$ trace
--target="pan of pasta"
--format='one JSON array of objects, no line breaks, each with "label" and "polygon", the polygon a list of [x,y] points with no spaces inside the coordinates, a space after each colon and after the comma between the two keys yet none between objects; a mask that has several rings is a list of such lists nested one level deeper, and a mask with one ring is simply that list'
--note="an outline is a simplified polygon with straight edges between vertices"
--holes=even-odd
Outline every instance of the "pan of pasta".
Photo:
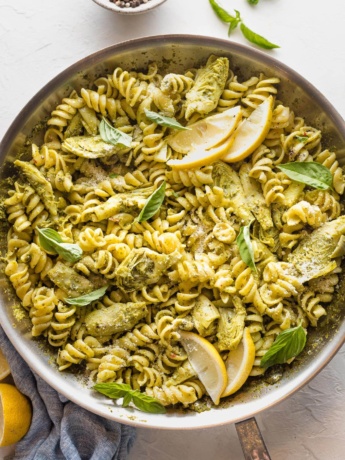
[{"label": "pan of pasta", "polygon": [[18,352],[44,380],[75,403],[104,417],[132,425],[171,429],[207,427],[242,420],[281,401],[308,382],[328,363],[343,343],[345,329],[343,303],[344,291],[342,260],[345,254],[344,169],[345,126],[339,114],[317,90],[293,70],[261,52],[230,42],[206,37],[178,36],[150,37],[119,44],[100,51],[69,67],[44,87],[19,114],[1,143],[1,324]]}]

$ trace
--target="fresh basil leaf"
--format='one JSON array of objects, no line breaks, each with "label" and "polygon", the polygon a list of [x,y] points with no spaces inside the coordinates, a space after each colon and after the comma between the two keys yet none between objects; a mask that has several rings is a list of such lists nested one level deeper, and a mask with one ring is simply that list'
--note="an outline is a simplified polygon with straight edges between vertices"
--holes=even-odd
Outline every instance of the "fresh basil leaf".
[{"label": "fresh basil leaf", "polygon": [[125,147],[130,147],[132,142],[132,137],[125,133],[111,126],[109,122],[104,118],[100,121],[99,129],[100,135],[103,141],[115,145],[121,145]]},{"label": "fresh basil leaf", "polygon": [[290,359],[296,356],[301,353],[305,346],[306,342],[306,332],[300,324],[298,327],[291,328],[284,331],[278,335],[275,341],[264,355],[261,360],[260,366],[266,368],[271,366],[275,364],[281,364],[285,363]]},{"label": "fresh basil leaf", "polygon": [[258,4],[259,0],[247,0],[249,4],[255,5]]},{"label": "fresh basil leaf", "polygon": [[154,398],[148,395],[141,393],[137,390],[132,392],[132,399],[135,406],[140,410],[144,412],[151,413],[165,413],[166,411],[165,407],[158,401]]},{"label": "fresh basil leaf", "polygon": [[100,383],[93,386],[93,389],[112,399],[117,399],[125,397],[127,393],[131,392],[132,388],[127,384],[121,384],[113,382],[109,383]]},{"label": "fresh basil leaf", "polygon": [[297,136],[293,136],[298,140],[299,140],[299,141],[304,143],[308,141],[309,138],[306,136],[301,136],[295,135]]},{"label": "fresh basil leaf", "polygon": [[67,261],[73,263],[80,259],[83,253],[83,252],[79,245],[75,244],[68,243],[64,243],[61,237],[58,232],[53,229],[49,228],[43,228],[41,229],[37,228],[39,235],[39,241],[42,248],[49,252],[51,252],[59,255]]},{"label": "fresh basil leaf", "polygon": [[254,258],[254,254],[251,240],[250,235],[250,223],[249,225],[241,227],[240,231],[236,239],[237,246],[238,246],[241,258],[246,264],[248,266],[255,272],[257,271],[255,264]]},{"label": "fresh basil leaf", "polygon": [[241,23],[240,28],[245,38],[252,43],[253,43],[265,49],[268,49],[279,48],[279,45],[274,44],[270,42],[265,38],[256,33],[251,30],[242,22]]},{"label": "fresh basil leaf", "polygon": [[131,403],[133,399],[132,392],[128,393],[124,396],[124,397],[122,405],[124,407],[128,407],[130,403]]},{"label": "fresh basil leaf", "polygon": [[85,306],[90,304],[92,302],[99,299],[99,298],[103,297],[108,287],[109,286],[105,286],[101,288],[100,288],[82,296],[77,297],[73,298],[67,298],[66,297],[65,302],[71,305],[81,306]]},{"label": "fresh basil leaf", "polygon": [[102,383],[94,385],[93,389],[99,392],[112,399],[116,399],[123,398],[123,407],[128,407],[129,404],[132,403],[140,410],[144,412],[153,413],[165,413],[166,411],[165,407],[158,401],[154,398],[142,393],[138,390],[134,390],[127,384],[121,384],[112,382],[110,383]]},{"label": "fresh basil leaf", "polygon": [[136,219],[137,222],[141,222],[146,221],[154,215],[158,211],[162,204],[164,200],[165,196],[166,182],[164,181],[159,188],[155,190],[147,200],[145,205]]},{"label": "fresh basil leaf", "polygon": [[319,163],[315,162],[293,162],[277,165],[278,168],[286,174],[289,178],[301,183],[308,185],[321,190],[326,190],[332,187],[333,179],[331,171],[325,166]]},{"label": "fresh basil leaf", "polygon": [[115,178],[119,177],[119,174],[114,173],[110,173],[112,174],[109,174],[109,178]]},{"label": "fresh basil leaf", "polygon": [[145,114],[148,119],[162,126],[164,126],[180,130],[189,130],[190,128],[182,126],[178,121],[173,118],[167,117],[159,114],[155,112],[149,110],[145,108]]},{"label": "fresh basil leaf", "polygon": [[236,17],[232,19],[229,23],[228,36],[230,36],[231,32],[236,28],[241,20],[240,14],[238,10],[235,10],[236,16]]},{"label": "fresh basil leaf", "polygon": [[233,23],[237,21],[238,24],[238,19],[230,14],[220,6],[216,0],[209,0],[209,2],[212,8],[218,17],[220,19],[224,22],[229,23]]}]

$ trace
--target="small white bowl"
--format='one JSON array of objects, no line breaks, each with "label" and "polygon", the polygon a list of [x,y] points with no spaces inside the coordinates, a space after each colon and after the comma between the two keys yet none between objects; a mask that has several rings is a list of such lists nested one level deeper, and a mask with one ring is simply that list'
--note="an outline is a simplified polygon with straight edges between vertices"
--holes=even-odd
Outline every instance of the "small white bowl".
[{"label": "small white bowl", "polygon": [[118,13],[127,15],[138,14],[146,12],[153,9],[158,6],[165,2],[167,0],[148,0],[147,3],[143,3],[136,7],[120,7],[115,4],[109,0],[92,0],[97,4],[102,7],[107,9]]}]

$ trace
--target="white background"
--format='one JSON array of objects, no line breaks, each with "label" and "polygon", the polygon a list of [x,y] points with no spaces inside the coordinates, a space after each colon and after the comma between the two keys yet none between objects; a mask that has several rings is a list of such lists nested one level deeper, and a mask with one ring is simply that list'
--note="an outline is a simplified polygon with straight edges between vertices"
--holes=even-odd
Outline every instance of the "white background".
[{"label": "white background", "polygon": [[[168,0],[160,7],[142,15],[126,17],[101,8],[90,0],[0,0],[0,139],[19,111],[42,86],[58,73],[74,62],[102,48],[124,40],[150,35],[185,33],[227,38],[227,27],[217,19],[206,0]],[[258,5],[250,6],[246,0],[222,0],[222,4],[227,10],[238,9],[247,26],[282,47],[268,53],[296,70],[316,86],[345,118],[345,6],[341,0],[260,0]],[[339,460],[344,458],[345,404],[345,349],[343,348],[328,366],[307,386],[284,402],[256,416],[273,460]],[[219,428],[191,431],[173,432],[139,429],[137,441],[130,454],[129,460],[207,460],[214,458],[221,460],[243,459],[234,424]],[[248,44],[237,29],[230,38],[234,41]]]}]

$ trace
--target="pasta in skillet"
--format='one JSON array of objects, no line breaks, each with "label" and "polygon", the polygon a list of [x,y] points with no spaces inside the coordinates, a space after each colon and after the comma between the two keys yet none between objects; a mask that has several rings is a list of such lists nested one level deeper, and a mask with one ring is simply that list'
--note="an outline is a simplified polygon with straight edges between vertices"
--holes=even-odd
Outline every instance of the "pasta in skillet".
[{"label": "pasta in skillet", "polygon": [[[145,73],[116,68],[113,73],[98,78],[92,87],[74,91],[53,110],[47,123],[43,145],[32,144],[32,159],[15,161],[20,174],[4,203],[9,224],[6,274],[32,322],[32,337],[44,337],[57,351],[57,364],[60,371],[83,363],[93,381],[125,383],[154,397],[164,405],[181,404],[191,408],[207,391],[190,362],[180,339],[180,331],[193,331],[213,345],[224,361],[239,345],[247,328],[255,345],[255,360],[249,376],[254,377],[266,372],[260,361],[280,333],[298,325],[315,327],[327,311],[337,284],[344,242],[345,223],[341,214],[340,198],[345,186],[344,175],[334,153],[322,148],[322,132],[309,126],[278,100],[279,79],[261,74],[242,82],[229,66],[228,59],[211,56],[202,68],[189,70],[184,74],[161,74],[156,64],[151,64]],[[169,166],[169,160],[180,160],[185,157],[170,141],[176,130],[148,116],[149,111],[187,126],[238,106],[245,120],[268,98],[275,98],[270,127],[264,139],[246,159],[229,164],[219,159],[195,168],[176,169]],[[279,166],[288,162],[316,162],[331,170],[333,188],[318,190],[290,178]],[[39,231],[47,228],[56,230],[60,243],[79,247],[79,258],[67,259],[52,246],[42,244]],[[333,236],[332,244],[313,267],[305,248],[309,243],[322,242],[325,233]],[[249,226],[255,270],[244,261],[237,240],[244,226]],[[165,187],[164,201],[147,219],[137,219],[154,192],[161,189],[163,183]],[[112,142],[101,136],[100,123],[105,121],[119,133],[128,136],[130,143]],[[102,293],[83,305],[71,302],[96,291]]]}]

